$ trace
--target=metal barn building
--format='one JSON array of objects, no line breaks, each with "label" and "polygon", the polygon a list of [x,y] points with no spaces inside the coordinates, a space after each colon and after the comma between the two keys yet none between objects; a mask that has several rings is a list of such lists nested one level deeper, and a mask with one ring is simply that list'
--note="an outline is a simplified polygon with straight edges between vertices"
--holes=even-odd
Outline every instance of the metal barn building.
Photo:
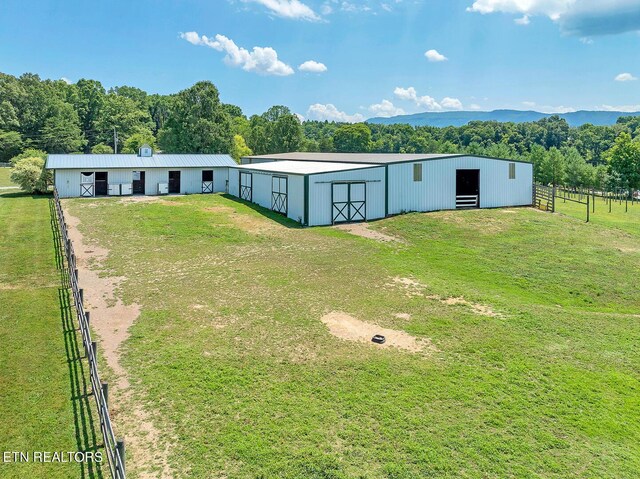
[{"label": "metal barn building", "polygon": [[143,195],[210,193],[226,191],[229,166],[237,165],[229,155],[197,154],[154,154],[150,147],[143,146],[138,154],[52,154],[48,156],[45,167],[54,171],[54,183],[61,197],[89,197],[107,195],[114,196],[138,194]]},{"label": "metal barn building", "polygon": [[[406,212],[421,212],[465,208],[487,208],[532,205],[533,167],[531,163],[512,160],[455,154],[378,154],[356,153],[302,153],[301,152],[246,157],[242,159],[243,165],[231,169],[229,177],[229,193],[281,213],[308,226],[374,219]],[[283,198],[292,206],[282,208]],[[329,170],[322,170],[323,163]]]},{"label": "metal barn building", "polygon": [[360,163],[354,164],[323,162],[280,161],[235,166],[229,169],[229,193],[237,197],[257,204],[282,214],[304,225],[313,226],[344,222],[372,220],[385,217],[385,168],[377,165]]}]

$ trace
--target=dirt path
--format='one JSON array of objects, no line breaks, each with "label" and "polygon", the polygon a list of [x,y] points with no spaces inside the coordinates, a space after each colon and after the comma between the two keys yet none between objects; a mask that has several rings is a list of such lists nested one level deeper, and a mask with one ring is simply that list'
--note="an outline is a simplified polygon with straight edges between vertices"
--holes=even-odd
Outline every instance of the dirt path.
[{"label": "dirt path", "polygon": [[386,234],[382,232],[370,229],[368,223],[364,222],[365,223],[353,223],[337,225],[333,227],[354,235],[377,241],[390,243],[391,242],[403,243],[404,241],[397,237]]},{"label": "dirt path", "polygon": [[140,308],[137,304],[125,305],[115,294],[116,288],[126,277],[101,277],[97,274],[110,251],[95,245],[85,244],[83,236],[78,229],[80,220],[65,211],[70,236],[76,253],[79,282],[84,291],[84,303],[86,310],[91,313],[91,327],[99,338],[99,350],[116,376],[115,384],[110,384],[110,408],[113,422],[118,430],[125,431],[127,447],[127,469],[140,478],[145,479],[174,477],[168,463],[169,448],[165,441],[160,440],[161,434],[154,426],[150,415],[133,396],[127,371],[122,365],[120,348],[129,336],[129,328],[139,316]]}]

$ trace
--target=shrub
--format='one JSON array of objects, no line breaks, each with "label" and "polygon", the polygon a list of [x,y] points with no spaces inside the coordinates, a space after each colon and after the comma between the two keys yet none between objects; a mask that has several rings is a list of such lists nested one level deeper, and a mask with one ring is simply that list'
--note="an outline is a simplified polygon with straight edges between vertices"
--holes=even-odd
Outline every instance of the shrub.
[{"label": "shrub", "polygon": [[51,179],[51,173],[44,169],[45,162],[44,159],[37,157],[30,157],[20,159],[14,162],[11,173],[11,181],[19,185],[25,192],[30,193],[42,194],[47,192],[48,185]]}]

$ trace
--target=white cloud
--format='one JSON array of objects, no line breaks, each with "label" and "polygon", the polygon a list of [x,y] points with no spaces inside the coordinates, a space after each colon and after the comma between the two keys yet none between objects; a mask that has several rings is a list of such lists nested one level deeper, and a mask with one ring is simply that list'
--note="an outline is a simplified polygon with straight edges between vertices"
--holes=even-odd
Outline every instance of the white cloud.
[{"label": "white cloud", "polygon": [[619,105],[615,106],[607,105],[602,105],[596,108],[596,110],[608,111],[631,112],[640,112],[640,104],[635,105]]},{"label": "white cloud", "polygon": [[335,105],[331,104],[321,104],[317,103],[310,106],[307,112],[307,118],[314,120],[325,121],[323,120],[332,121],[354,123],[361,122],[365,120],[364,116],[358,113],[351,115],[337,109]]},{"label": "white cloud", "polygon": [[257,3],[262,5],[275,15],[285,18],[312,21],[317,21],[321,19],[312,8],[298,0],[241,0],[246,3]]},{"label": "white cloud", "polygon": [[226,53],[224,60],[230,66],[240,67],[246,71],[265,75],[286,76],[291,75],[295,72],[292,67],[278,59],[277,51],[270,47],[253,47],[251,52],[242,47],[238,47],[231,39],[219,34],[213,40],[204,35],[200,36],[197,32],[180,33],[180,37],[195,45],[206,46],[222,52]]},{"label": "white cloud", "polygon": [[566,113],[575,112],[576,108],[568,106],[558,105],[560,106],[543,105],[539,105],[535,102],[531,101],[523,101],[522,104],[530,110],[534,110],[538,112],[549,114],[556,113]]},{"label": "white cloud", "polygon": [[615,77],[615,81],[622,82],[626,82],[638,80],[638,78],[634,76],[630,73],[621,73]]},{"label": "white cloud", "polygon": [[530,108],[534,108],[536,105],[536,103],[532,101],[523,101],[522,103],[525,107]]},{"label": "white cloud", "polygon": [[475,0],[466,10],[483,14],[500,12],[517,15],[524,15],[521,20],[528,17],[538,15],[546,16],[558,24],[563,32],[581,37],[587,37],[597,35],[616,34],[631,31],[640,31],[640,0]]},{"label": "white cloud", "polygon": [[413,102],[415,105],[428,111],[457,110],[462,110],[463,106],[460,100],[456,98],[445,97],[439,102],[432,97],[427,95],[421,96],[418,95],[414,87],[403,88],[397,86],[394,90],[394,95],[399,99]]},{"label": "white cloud", "polygon": [[443,109],[450,110],[462,110],[463,106],[460,100],[456,98],[445,97],[441,102],[441,107],[442,105]]},{"label": "white cloud", "polygon": [[368,109],[373,114],[378,117],[390,117],[400,115],[404,115],[405,111],[401,108],[395,106],[391,101],[384,99],[381,103],[375,104],[370,105]]},{"label": "white cloud", "polygon": [[440,62],[448,60],[447,58],[436,50],[435,49],[431,49],[425,52],[425,57],[431,62]]},{"label": "white cloud", "polygon": [[479,105],[474,103],[470,105],[469,104],[469,109],[473,111],[477,111],[482,110],[482,107]]},{"label": "white cloud", "polygon": [[322,73],[327,71],[327,67],[322,63],[310,60],[301,64],[298,68],[301,71],[313,73]]},{"label": "white cloud", "polygon": [[525,14],[523,17],[517,18],[513,21],[517,24],[520,25],[525,26],[530,24],[530,16]]},{"label": "white cloud", "polygon": [[72,84],[71,80],[70,80],[64,76],[59,79],[61,80],[68,84]]}]

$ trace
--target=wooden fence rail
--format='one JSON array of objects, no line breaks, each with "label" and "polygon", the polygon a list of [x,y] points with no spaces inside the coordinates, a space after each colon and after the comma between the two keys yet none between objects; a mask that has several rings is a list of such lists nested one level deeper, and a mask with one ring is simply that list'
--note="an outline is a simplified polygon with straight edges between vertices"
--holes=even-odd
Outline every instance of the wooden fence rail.
[{"label": "wooden fence rail", "polygon": [[89,364],[91,385],[100,421],[100,426],[103,438],[106,455],[112,479],[125,479],[125,445],[123,439],[116,439],[109,414],[108,401],[108,385],[100,380],[97,364],[97,352],[96,343],[92,340],[89,326],[90,320],[90,313],[84,310],[83,299],[83,291],[79,286],[76,258],[73,246],[68,234],[67,226],[59,198],[57,189],[54,189],[54,202],[68,268],[71,289],[85,353]]}]

